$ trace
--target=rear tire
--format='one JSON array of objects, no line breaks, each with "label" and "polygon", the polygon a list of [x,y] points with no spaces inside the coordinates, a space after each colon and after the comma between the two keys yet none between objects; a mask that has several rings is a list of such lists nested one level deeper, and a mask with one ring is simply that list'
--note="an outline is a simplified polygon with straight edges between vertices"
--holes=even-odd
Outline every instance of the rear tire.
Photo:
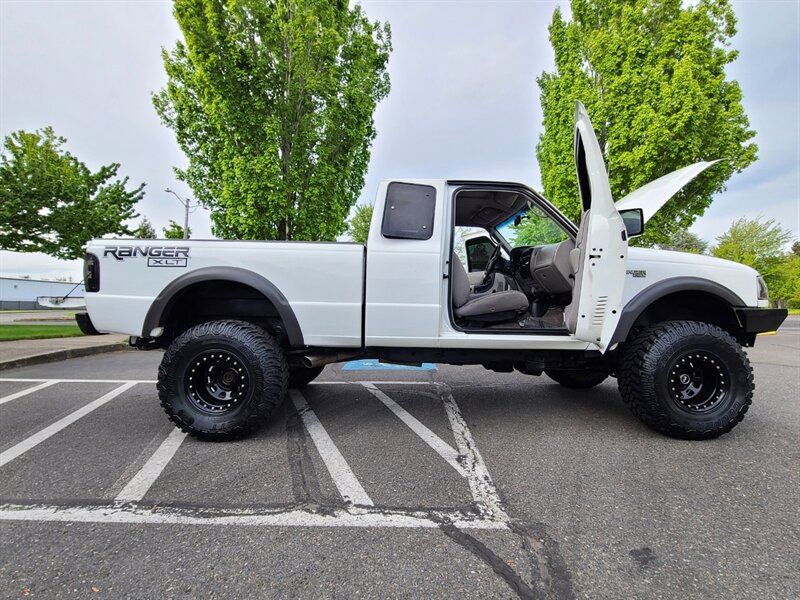
[{"label": "rear tire", "polygon": [[200,324],[186,331],[173,341],[165,353],[159,368],[157,386],[161,403],[170,420],[182,430],[198,438],[213,441],[225,441],[248,435],[262,426],[286,396],[288,371],[284,353],[273,337],[259,327],[247,322],[224,320]]},{"label": "rear tire", "polygon": [[675,438],[696,440],[711,439],[728,432],[740,422],[751,405],[754,386],[753,373],[748,357],[734,338],[717,326],[693,321],[669,321],[650,326],[637,333],[622,351],[618,381],[620,393],[634,415],[654,430]]},{"label": "rear tire", "polygon": [[94,327],[89,317],[88,313],[84,312],[77,312],[75,316],[76,323],[83,334],[88,336],[105,335]]},{"label": "rear tire", "polygon": [[299,388],[303,387],[318,377],[324,369],[324,365],[311,368],[301,366],[289,369],[288,388]]},{"label": "rear tire", "polygon": [[548,369],[544,372],[549,378],[565,387],[573,389],[586,389],[594,387],[603,382],[608,376],[608,372],[600,370],[570,370]]}]

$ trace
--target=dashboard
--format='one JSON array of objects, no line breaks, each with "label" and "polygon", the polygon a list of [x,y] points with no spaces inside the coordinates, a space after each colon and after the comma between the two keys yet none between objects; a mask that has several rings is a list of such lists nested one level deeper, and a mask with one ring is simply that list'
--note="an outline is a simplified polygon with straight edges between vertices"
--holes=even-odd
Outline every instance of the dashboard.
[{"label": "dashboard", "polygon": [[510,268],[516,281],[525,293],[534,296],[538,295],[555,296],[571,293],[573,284],[569,256],[575,245],[572,240],[568,239],[559,243],[546,245],[521,247],[512,249],[510,256]]}]

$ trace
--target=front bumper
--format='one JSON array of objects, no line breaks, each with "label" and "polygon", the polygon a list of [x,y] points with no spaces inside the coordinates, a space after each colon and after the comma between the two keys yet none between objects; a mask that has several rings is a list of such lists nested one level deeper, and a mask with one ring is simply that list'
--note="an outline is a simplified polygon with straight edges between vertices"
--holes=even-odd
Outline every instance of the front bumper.
[{"label": "front bumper", "polygon": [[760,333],[776,331],[787,317],[788,313],[788,309],[748,308],[734,308],[735,315],[744,333],[748,346],[752,346],[755,341],[755,337]]}]

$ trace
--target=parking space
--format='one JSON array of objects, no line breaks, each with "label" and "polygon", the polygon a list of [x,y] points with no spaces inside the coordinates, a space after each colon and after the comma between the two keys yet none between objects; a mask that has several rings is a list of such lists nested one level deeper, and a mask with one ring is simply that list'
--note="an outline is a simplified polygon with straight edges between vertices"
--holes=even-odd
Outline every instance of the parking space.
[{"label": "parking space", "polygon": [[710,442],[680,442],[655,434],[634,419],[620,401],[613,380],[576,394],[542,378],[488,372],[479,367],[397,371],[327,368],[319,381],[291,394],[266,428],[251,438],[224,444],[204,443],[185,436],[170,425],[158,404],[153,378],[160,355],[156,352],[127,352],[6,371],[0,382],[0,597],[20,597],[25,589],[43,597],[87,595],[93,587],[111,597],[263,596],[268,597],[398,597],[402,596],[563,598],[580,597],[798,597],[800,548],[796,501],[800,452],[800,334],[794,328],[763,339],[749,352],[756,369],[757,396],[744,422],[730,434]]},{"label": "parking space", "polygon": [[[388,526],[435,526],[425,511],[434,509],[438,518],[460,521],[482,528],[504,528],[498,497],[477,449],[469,447],[470,432],[444,383],[420,381],[385,383],[335,381],[314,383],[301,392],[295,389],[270,426],[254,437],[228,444],[210,444],[189,438],[169,425],[154,398],[154,383],[148,380],[72,381],[55,379],[22,381],[28,386],[7,396],[4,421],[10,431],[0,457],[4,477],[0,481],[0,495],[22,518],[28,509],[39,519],[62,520],[64,514],[95,522],[116,522],[130,518],[147,519],[140,506],[160,505],[162,513],[153,522],[163,521],[165,506],[181,506],[169,519],[191,518],[210,509],[237,509],[267,522],[306,525],[305,517],[294,515],[297,508],[311,502],[341,509],[339,513],[323,515],[321,520],[374,523],[386,522]],[[436,423],[440,433],[447,422],[452,429],[442,438],[388,394],[395,388],[422,388],[417,394],[404,391],[405,401]],[[38,431],[30,431],[34,418],[40,422]],[[235,523],[243,514],[230,513]],[[99,512],[104,501],[111,510]]]}]

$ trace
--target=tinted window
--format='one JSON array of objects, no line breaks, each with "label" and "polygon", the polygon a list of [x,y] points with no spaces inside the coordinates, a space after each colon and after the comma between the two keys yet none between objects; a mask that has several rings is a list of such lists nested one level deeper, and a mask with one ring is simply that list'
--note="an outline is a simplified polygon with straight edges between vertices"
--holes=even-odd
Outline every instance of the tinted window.
[{"label": "tinted window", "polygon": [[432,235],[435,205],[435,187],[429,186],[401,183],[391,183],[388,187],[382,225],[382,233],[384,237],[391,238],[425,240],[430,239]]}]

